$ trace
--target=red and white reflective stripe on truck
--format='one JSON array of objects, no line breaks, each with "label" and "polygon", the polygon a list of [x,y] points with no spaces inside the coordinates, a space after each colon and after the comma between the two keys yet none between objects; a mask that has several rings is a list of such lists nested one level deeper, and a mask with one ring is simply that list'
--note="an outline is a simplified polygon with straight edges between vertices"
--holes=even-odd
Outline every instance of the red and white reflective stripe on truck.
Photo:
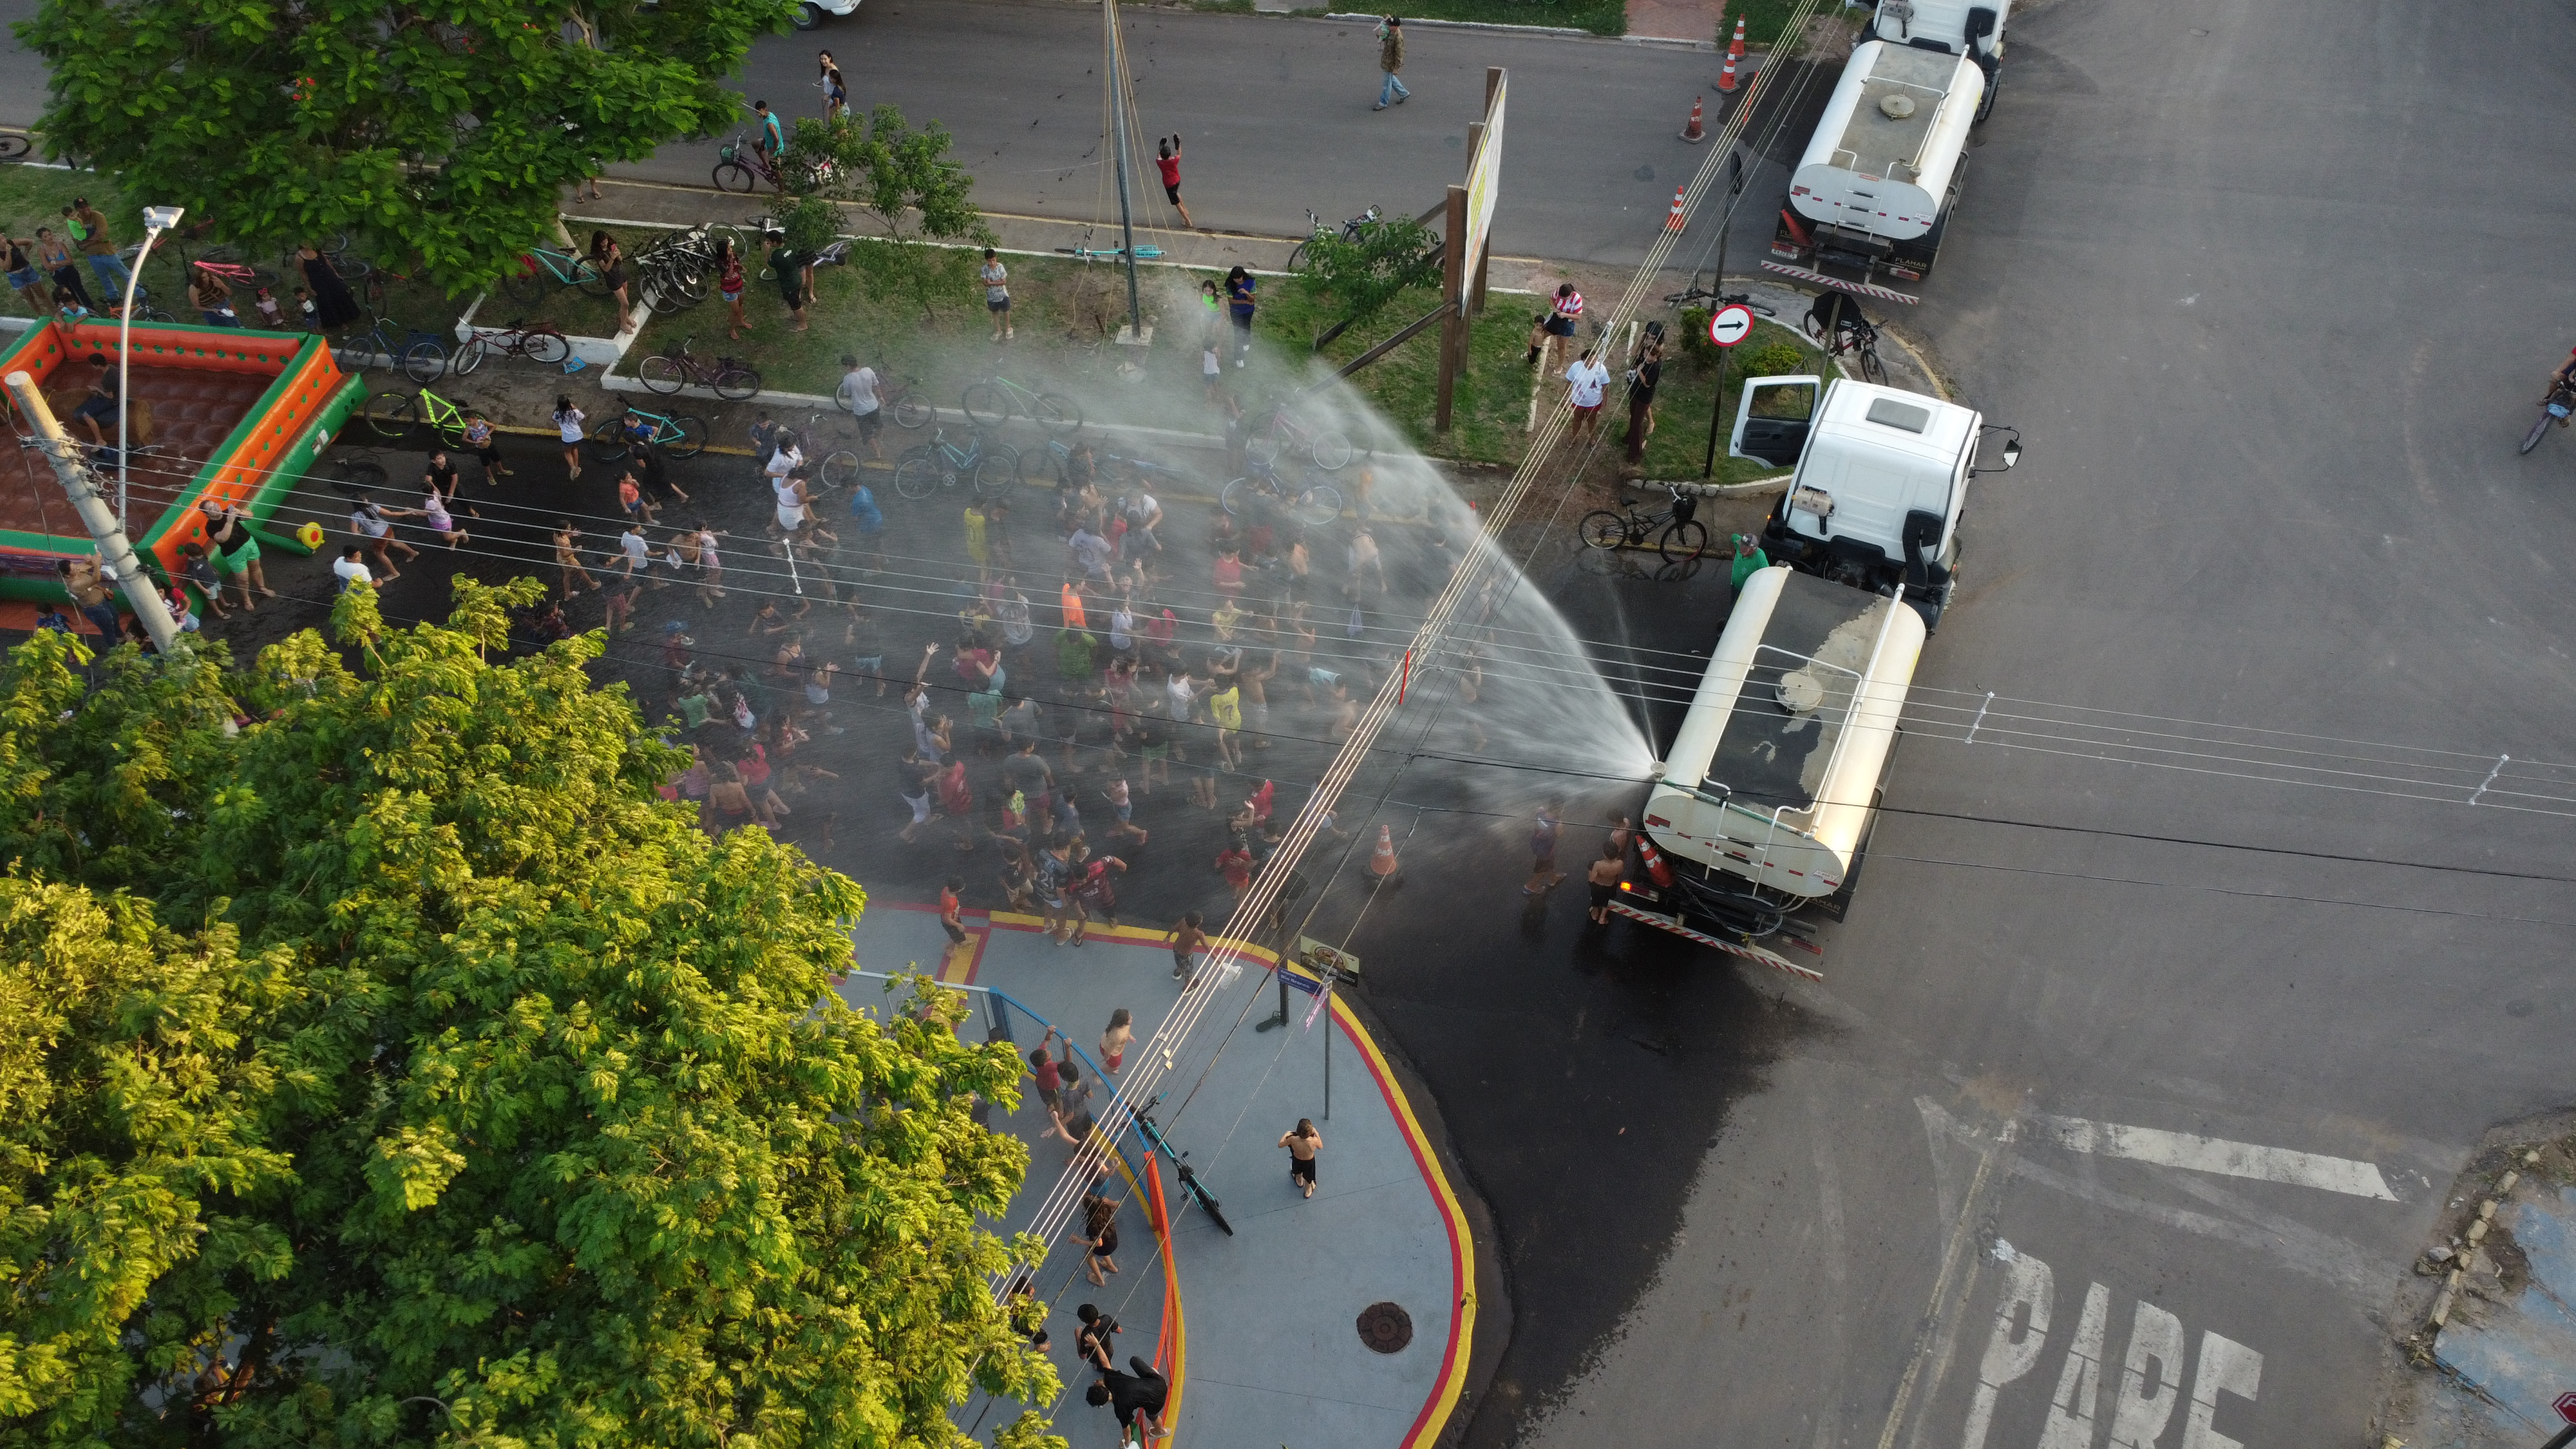
[{"label": "red and white reflective stripe on truck", "polygon": [[1811,981],[1823,982],[1822,972],[1798,964],[1760,947],[1727,940],[1683,926],[1677,920],[1638,908],[1614,897],[1607,905],[1611,911],[1641,923],[1675,934],[1734,956],[1753,961]]},{"label": "red and white reflective stripe on truck", "polygon": [[1920,297],[1873,284],[1840,280],[1806,268],[1792,266],[1768,260],[1758,262],[1762,269],[1814,284],[1869,297],[1911,305],[1919,303]]}]

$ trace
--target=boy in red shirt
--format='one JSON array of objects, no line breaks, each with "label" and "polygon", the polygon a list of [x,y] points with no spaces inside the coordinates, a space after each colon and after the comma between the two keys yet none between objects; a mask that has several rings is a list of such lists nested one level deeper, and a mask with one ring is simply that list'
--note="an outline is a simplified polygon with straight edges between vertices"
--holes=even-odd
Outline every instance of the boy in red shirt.
[{"label": "boy in red shirt", "polygon": [[1157,163],[1168,199],[1177,211],[1184,226],[1196,229],[1180,194],[1181,136],[1176,133],[1168,139],[1161,141]]},{"label": "boy in red shirt", "polygon": [[1215,863],[1239,901],[1246,895],[1251,878],[1253,858],[1240,844],[1231,844],[1216,857]]},{"label": "boy in red shirt", "polygon": [[945,881],[941,890],[939,906],[941,923],[951,943],[952,952],[967,945],[969,937],[962,927],[962,910],[960,894],[963,884],[962,878],[952,876]]}]

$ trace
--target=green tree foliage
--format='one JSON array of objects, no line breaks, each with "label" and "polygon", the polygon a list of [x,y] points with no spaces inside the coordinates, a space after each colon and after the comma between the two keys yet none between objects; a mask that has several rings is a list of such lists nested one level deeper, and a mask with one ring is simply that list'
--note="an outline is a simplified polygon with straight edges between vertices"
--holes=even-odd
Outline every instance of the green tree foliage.
[{"label": "green tree foliage", "polygon": [[1340,321],[1316,339],[1317,351],[1348,329],[1371,321],[1408,290],[1436,285],[1440,281],[1443,261],[1439,238],[1421,223],[1410,218],[1384,218],[1361,225],[1355,238],[1345,238],[1340,232],[1319,232],[1304,244],[1301,282],[1330,298],[1342,314]]},{"label": "green tree foliage", "polygon": [[641,160],[663,143],[732,125],[740,102],[715,79],[738,68],[755,36],[784,27],[787,0],[445,0],[430,6],[371,0],[46,0],[17,33],[49,66],[49,101],[38,126],[50,151],[117,175],[128,194],[212,220],[218,239],[273,246],[348,233],[363,254],[457,293],[487,285],[531,245],[551,239],[561,189],[612,162]]},{"label": "green tree foliage", "polygon": [[849,256],[867,295],[876,300],[900,297],[923,306],[925,319],[935,315],[935,304],[968,296],[980,260],[960,245],[993,245],[995,237],[972,202],[972,176],[948,154],[952,138],[937,121],[915,130],[896,107],[882,104],[861,120],[853,115],[797,121],[781,165],[782,173],[801,180],[771,201],[772,214],[786,229],[789,248],[803,253],[822,246],[839,234],[845,205],[865,213],[877,234],[854,243]]},{"label": "green tree foliage", "polygon": [[[958,1042],[959,999],[926,987],[879,1025],[832,994],[862,890],[751,828],[711,838],[654,790],[682,758],[643,730],[622,690],[591,687],[592,635],[498,666],[508,605],[538,592],[463,581],[448,624],[387,629],[368,589],[343,596],[334,624],[360,668],[308,631],[231,671],[219,646],[192,663],[111,654],[86,700],[64,636],[39,635],[0,674],[0,1005],[12,1024],[0,1063],[0,1444],[174,1442],[183,1434],[265,1449],[466,1442],[521,1447],[959,1445],[945,1412],[974,1389],[1044,1402],[1056,1379],[986,1283],[1038,1249],[976,1228],[1003,1211],[1025,1172],[1025,1148],[972,1123],[972,1101],[1015,1102],[1019,1066],[1007,1048]],[[1000,1435],[1002,1449],[1053,1443],[1030,1412]]]}]

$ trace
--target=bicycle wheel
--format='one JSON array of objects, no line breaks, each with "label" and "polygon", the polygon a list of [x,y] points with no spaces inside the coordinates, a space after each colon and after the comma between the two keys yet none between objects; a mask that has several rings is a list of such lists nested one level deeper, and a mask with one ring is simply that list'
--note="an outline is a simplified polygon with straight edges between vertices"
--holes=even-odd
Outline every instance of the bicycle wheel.
[{"label": "bicycle wheel", "polygon": [[465,433],[461,414],[451,406],[444,409],[443,413],[437,410],[431,410],[424,419],[433,429],[442,444],[450,449],[462,449],[465,444]]},{"label": "bicycle wheel", "polygon": [[853,485],[860,477],[862,466],[859,456],[854,451],[840,450],[829,454],[820,462],[819,477],[826,488],[837,488]]},{"label": "bicycle wheel", "polygon": [[1627,522],[1621,514],[1606,510],[1597,510],[1585,515],[1578,525],[1578,535],[1587,547],[1605,550],[1616,549],[1626,542],[1628,535]]},{"label": "bicycle wheel", "polygon": [[1193,1184],[1191,1190],[1193,1195],[1210,1220],[1228,1237],[1234,1236],[1235,1232],[1220,1210],[1217,1200],[1203,1188]]},{"label": "bicycle wheel", "polygon": [[1248,459],[1266,467],[1275,466],[1281,452],[1281,442],[1276,432],[1265,432],[1247,440],[1245,451]]},{"label": "bicycle wheel", "polygon": [[549,282],[548,275],[532,263],[523,269],[506,273],[497,282],[498,289],[513,303],[523,307],[534,307],[543,301]]},{"label": "bicycle wheel", "polygon": [[912,396],[907,395],[894,403],[890,410],[894,421],[899,426],[909,430],[923,427],[931,419],[932,411],[929,405]]},{"label": "bicycle wheel", "polygon": [[571,350],[568,340],[559,332],[551,328],[530,328],[521,335],[519,353],[540,364],[557,364],[570,355]]},{"label": "bicycle wheel", "polygon": [[1673,523],[1662,535],[1659,545],[1660,555],[1668,561],[1679,562],[1699,558],[1706,548],[1708,531],[1704,524],[1695,519]]},{"label": "bicycle wheel", "polygon": [[677,415],[671,419],[671,429],[660,439],[665,451],[674,458],[689,459],[698,456],[704,449],[710,434],[708,425],[704,420],[692,415]]},{"label": "bicycle wheel", "polygon": [[483,334],[478,334],[459,346],[451,360],[452,369],[456,375],[461,377],[470,375],[482,365],[491,349],[491,345]]},{"label": "bicycle wheel", "polygon": [[1287,271],[1293,273],[1301,271],[1308,259],[1308,244],[1302,240],[1293,247],[1284,266]]},{"label": "bicycle wheel", "polygon": [[1309,526],[1322,526],[1338,519],[1342,511],[1342,499],[1337,489],[1329,485],[1315,484],[1304,488],[1294,497],[1291,507],[1292,517]]},{"label": "bicycle wheel", "polygon": [[642,283],[641,298],[651,313],[657,316],[673,316],[693,304],[682,294],[665,286],[658,277],[649,277]]},{"label": "bicycle wheel", "polygon": [[747,194],[754,190],[758,183],[757,174],[749,167],[737,161],[724,161],[713,167],[713,183],[720,192]]},{"label": "bicycle wheel", "polygon": [[592,456],[596,461],[607,463],[626,458],[629,448],[625,413],[602,417],[593,424],[588,440]]},{"label": "bicycle wheel", "polygon": [[2527,454],[2536,448],[2554,419],[2545,409],[2533,425],[2522,441],[2518,450],[2519,454]]},{"label": "bicycle wheel", "polygon": [[1869,383],[1882,385],[1886,383],[1887,374],[1874,346],[1864,344],[1859,350],[1859,361],[1862,378]]},{"label": "bicycle wheel", "polygon": [[448,351],[434,340],[419,339],[406,344],[402,350],[400,361],[402,371],[415,382],[425,385],[436,381],[446,373],[448,362]]},{"label": "bicycle wheel", "polygon": [[746,365],[737,365],[717,372],[711,385],[720,398],[731,401],[739,401],[751,398],[761,390],[763,378],[757,370]]},{"label": "bicycle wheel", "polygon": [[1009,399],[1001,390],[987,383],[975,383],[967,386],[961,393],[961,406],[971,421],[984,427],[998,427],[1012,415]]},{"label": "bicycle wheel", "polygon": [[1034,418],[1041,426],[1052,432],[1065,435],[1079,430],[1083,422],[1083,412],[1079,405],[1060,395],[1049,393],[1039,393],[1036,398]]},{"label": "bicycle wheel", "polygon": [[895,488],[899,495],[907,499],[918,500],[929,497],[938,485],[939,471],[926,446],[907,453],[895,471]]},{"label": "bicycle wheel", "polygon": [[686,376],[680,365],[667,356],[656,355],[645,358],[636,371],[638,378],[649,391],[666,395],[676,393],[686,380]]},{"label": "bicycle wheel", "polygon": [[574,285],[586,295],[604,299],[613,296],[613,289],[609,286],[606,273],[586,257],[570,258]]},{"label": "bicycle wheel", "polygon": [[1007,496],[1022,479],[1021,455],[1016,448],[997,444],[986,448],[976,466],[972,486],[979,497],[990,498]]},{"label": "bicycle wheel", "polygon": [[1229,516],[1239,516],[1243,510],[1250,505],[1256,485],[1248,478],[1236,478],[1223,485],[1220,495],[1220,502],[1223,509]]},{"label": "bicycle wheel", "polygon": [[22,161],[31,154],[32,146],[31,138],[24,134],[0,134],[0,162]]},{"label": "bicycle wheel", "polygon": [[1351,445],[1345,436],[1335,431],[1325,430],[1314,435],[1312,457],[1317,466],[1327,471],[1335,471],[1347,464],[1352,454]]},{"label": "bicycle wheel", "polygon": [[366,409],[366,417],[370,428],[381,440],[392,441],[404,438],[418,419],[418,401],[415,395],[393,391],[384,391],[371,398]]}]

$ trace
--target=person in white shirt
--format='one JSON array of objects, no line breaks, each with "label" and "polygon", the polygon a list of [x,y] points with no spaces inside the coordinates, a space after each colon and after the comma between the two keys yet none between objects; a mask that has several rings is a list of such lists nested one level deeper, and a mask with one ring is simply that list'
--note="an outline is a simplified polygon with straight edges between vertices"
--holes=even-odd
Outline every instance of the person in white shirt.
[{"label": "person in white shirt", "polygon": [[1585,349],[1575,363],[1568,368],[1564,376],[1570,387],[1569,400],[1573,408],[1573,425],[1568,436],[1568,441],[1579,441],[1597,428],[1609,377],[1608,369],[1595,360],[1593,349]]},{"label": "person in white shirt", "polygon": [[366,584],[373,587],[373,578],[363,559],[363,549],[358,545],[353,544],[345,547],[341,557],[332,566],[332,570],[340,581],[339,588],[344,591],[353,584]]},{"label": "person in white shirt", "polygon": [[878,436],[883,422],[878,376],[873,369],[862,365],[855,355],[844,355],[841,360],[846,372],[836,392],[836,403],[853,416],[860,437],[867,447],[871,458],[883,461]]}]

